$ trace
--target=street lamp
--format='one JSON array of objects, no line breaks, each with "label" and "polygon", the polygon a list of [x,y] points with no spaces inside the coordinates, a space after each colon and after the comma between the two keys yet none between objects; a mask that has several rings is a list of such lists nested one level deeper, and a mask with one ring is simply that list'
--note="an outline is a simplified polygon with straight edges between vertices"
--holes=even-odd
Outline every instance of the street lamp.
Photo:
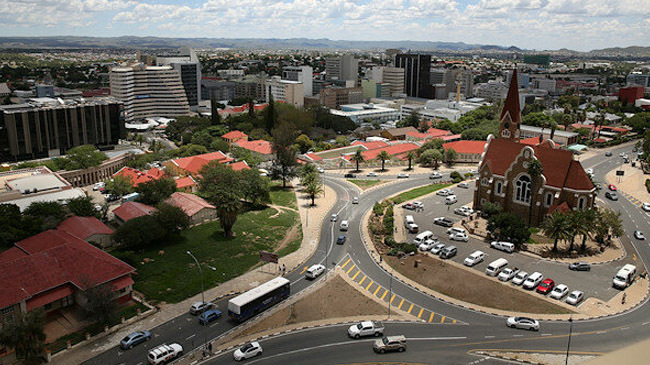
[{"label": "street lamp", "polygon": [[[193,258],[193,259],[197,265],[198,268],[201,276],[201,289],[202,299],[202,303],[205,303],[204,293],[203,276],[202,270],[200,264],[195,256],[188,250],[187,249],[186,253]],[[215,270],[217,269],[212,269]]]},{"label": "street lamp", "polygon": [[573,321],[571,317],[570,317],[568,321],[569,321],[570,325],[569,337],[568,340],[567,351],[566,356],[565,365],[568,365],[569,356],[571,340],[572,332],[572,323]]}]

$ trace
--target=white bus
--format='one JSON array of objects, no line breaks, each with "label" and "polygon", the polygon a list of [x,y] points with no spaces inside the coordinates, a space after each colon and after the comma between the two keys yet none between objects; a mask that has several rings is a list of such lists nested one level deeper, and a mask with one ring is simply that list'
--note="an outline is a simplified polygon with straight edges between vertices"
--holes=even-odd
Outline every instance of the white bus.
[{"label": "white bus", "polygon": [[290,281],[283,277],[278,277],[231,299],[228,303],[228,312],[230,317],[236,321],[241,322],[261,312],[290,296]]}]

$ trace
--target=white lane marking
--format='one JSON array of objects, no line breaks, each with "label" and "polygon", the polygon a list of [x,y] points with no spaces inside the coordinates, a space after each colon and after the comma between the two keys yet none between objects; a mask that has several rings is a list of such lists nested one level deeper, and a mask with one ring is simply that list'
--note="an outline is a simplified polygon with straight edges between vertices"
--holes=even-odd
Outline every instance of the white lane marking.
[{"label": "white lane marking", "polygon": [[495,338],[495,336],[484,336],[484,338],[488,339],[489,338]]},{"label": "white lane marking", "polygon": [[523,337],[523,335],[513,335],[513,337]]},{"label": "white lane marking", "polygon": [[467,337],[463,337],[460,336],[456,337],[433,337],[415,338],[407,337],[407,340],[412,341],[424,341],[443,340],[456,340],[467,339]]},{"label": "white lane marking", "polygon": [[627,330],[631,327],[624,327],[620,329],[623,330],[621,331]]},{"label": "white lane marking", "polygon": [[540,336],[550,336],[553,334],[549,333],[545,333],[547,334],[543,334]]},{"label": "white lane marking", "polygon": [[212,325],[210,325],[210,328],[212,328],[220,323],[216,322]]},{"label": "white lane marking", "polygon": [[195,337],[196,334],[194,334],[190,335],[190,336],[186,338],[186,340],[190,340],[191,338]]}]

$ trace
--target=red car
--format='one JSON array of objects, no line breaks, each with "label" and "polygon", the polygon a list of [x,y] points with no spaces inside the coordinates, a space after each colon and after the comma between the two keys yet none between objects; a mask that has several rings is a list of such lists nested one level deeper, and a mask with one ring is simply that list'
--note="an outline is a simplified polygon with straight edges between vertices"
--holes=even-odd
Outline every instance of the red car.
[{"label": "red car", "polygon": [[546,278],[536,289],[537,292],[545,295],[551,291],[555,286],[555,284],[553,280],[549,278]]},{"label": "red car", "polygon": [[617,189],[617,187],[615,185],[611,184],[609,184],[608,187],[608,189],[612,191],[616,191]]}]

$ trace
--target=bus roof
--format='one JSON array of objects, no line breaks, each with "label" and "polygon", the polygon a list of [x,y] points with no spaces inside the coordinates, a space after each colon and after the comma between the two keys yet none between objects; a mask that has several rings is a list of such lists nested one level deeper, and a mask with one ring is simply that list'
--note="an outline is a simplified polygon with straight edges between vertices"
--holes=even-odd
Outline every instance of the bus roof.
[{"label": "bus roof", "polygon": [[240,314],[240,308],[244,305],[258,298],[283,286],[291,282],[283,277],[277,277],[246,292],[230,300],[229,299],[228,308],[229,310],[235,313]]}]

